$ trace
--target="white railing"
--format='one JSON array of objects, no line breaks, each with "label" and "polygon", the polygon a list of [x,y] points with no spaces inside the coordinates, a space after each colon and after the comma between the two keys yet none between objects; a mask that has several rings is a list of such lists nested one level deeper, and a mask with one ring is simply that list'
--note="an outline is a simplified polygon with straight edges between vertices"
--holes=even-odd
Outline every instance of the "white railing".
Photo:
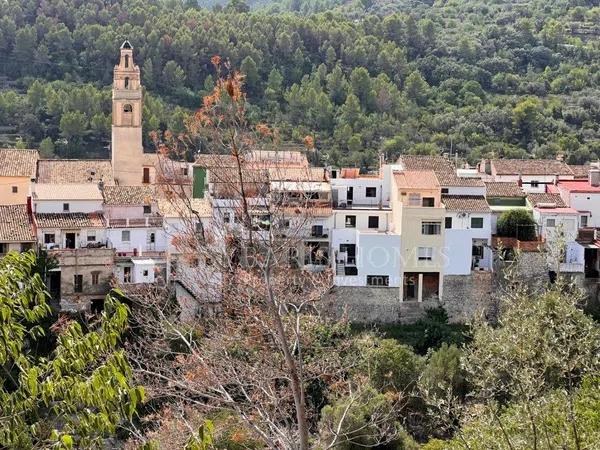
[{"label": "white railing", "polygon": [[158,227],[162,227],[163,223],[163,218],[154,216],[155,217],[133,218],[127,218],[121,219],[111,218],[107,219],[107,227],[112,228],[127,228]]}]

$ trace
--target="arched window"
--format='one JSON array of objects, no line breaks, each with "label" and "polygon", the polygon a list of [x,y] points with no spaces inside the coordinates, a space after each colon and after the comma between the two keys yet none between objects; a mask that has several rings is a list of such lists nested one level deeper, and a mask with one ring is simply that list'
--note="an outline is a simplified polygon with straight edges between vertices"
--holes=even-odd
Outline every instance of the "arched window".
[{"label": "arched window", "polygon": [[125,55],[125,61],[124,59],[125,67],[126,68],[130,67],[129,66],[129,55]]},{"label": "arched window", "polygon": [[130,104],[125,104],[123,110],[124,113],[131,113],[132,111],[132,105]]},{"label": "arched window", "polygon": [[125,89],[129,89],[129,79],[130,78],[126,77],[124,83],[124,85]]}]

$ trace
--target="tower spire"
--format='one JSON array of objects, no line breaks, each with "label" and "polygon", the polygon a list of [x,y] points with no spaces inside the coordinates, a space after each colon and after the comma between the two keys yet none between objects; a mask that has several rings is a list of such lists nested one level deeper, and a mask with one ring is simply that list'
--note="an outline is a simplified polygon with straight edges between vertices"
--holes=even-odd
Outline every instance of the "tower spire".
[{"label": "tower spire", "polygon": [[113,105],[112,112],[112,163],[115,181],[123,185],[137,185],[142,183],[143,160],[142,127],[142,114],[143,98],[139,67],[134,63],[133,48],[129,40],[125,40],[120,47],[120,56],[118,64],[114,67],[112,101]]}]

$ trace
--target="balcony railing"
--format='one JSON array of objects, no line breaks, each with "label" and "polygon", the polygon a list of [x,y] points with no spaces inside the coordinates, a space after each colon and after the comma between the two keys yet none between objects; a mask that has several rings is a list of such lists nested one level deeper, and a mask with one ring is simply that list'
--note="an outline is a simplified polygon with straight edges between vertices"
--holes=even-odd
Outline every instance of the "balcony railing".
[{"label": "balcony railing", "polygon": [[136,218],[132,218],[118,219],[114,218],[110,219],[107,219],[107,227],[112,228],[139,228],[158,227],[162,227],[163,223],[163,217],[152,216],[154,217]]},{"label": "balcony railing", "polygon": [[383,202],[379,199],[374,199],[352,200],[339,200],[336,202],[334,202],[334,208],[341,209],[378,209],[389,208],[389,202]]}]

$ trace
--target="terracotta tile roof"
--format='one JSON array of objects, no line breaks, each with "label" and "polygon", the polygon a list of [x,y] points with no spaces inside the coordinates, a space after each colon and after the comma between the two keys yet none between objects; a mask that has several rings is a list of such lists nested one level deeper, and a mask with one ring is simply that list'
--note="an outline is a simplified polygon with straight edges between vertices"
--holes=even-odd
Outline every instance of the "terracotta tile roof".
[{"label": "terracotta tile roof", "polygon": [[525,197],[525,194],[516,182],[485,182],[486,190],[486,197]]},{"label": "terracotta tile roof", "polygon": [[449,167],[452,168],[452,163],[447,159],[441,156],[431,156],[409,155],[403,155],[398,158],[398,163],[403,165],[405,170],[414,170],[416,171],[431,170],[435,172],[442,172],[447,171]]},{"label": "terracotta tile roof", "polygon": [[165,217],[171,218],[186,217],[190,217],[196,214],[191,211],[195,211],[200,218],[208,218],[212,217],[212,206],[208,200],[209,199],[202,199],[196,198],[185,200],[178,198],[173,200],[163,199],[158,200],[158,205],[160,213]]},{"label": "terracotta tile roof", "polygon": [[220,167],[234,167],[235,163],[234,156],[229,155],[203,154],[200,154],[197,158],[194,164],[195,166],[207,168]]},{"label": "terracotta tile roof", "polygon": [[328,179],[324,168],[312,167],[301,168],[293,167],[268,167],[268,176],[270,181],[312,181],[316,182],[323,181],[327,181]]},{"label": "terracotta tile roof", "polygon": [[569,167],[565,162],[556,160],[528,159],[498,159],[491,160],[492,170],[492,174],[501,175],[574,175]]},{"label": "terracotta tile roof", "polygon": [[39,152],[36,150],[10,149],[0,149],[0,176],[7,177],[23,177],[34,178],[36,175],[36,163],[39,157]]},{"label": "terracotta tile roof", "polygon": [[559,194],[553,193],[531,193],[527,195],[528,202],[529,201],[533,207],[537,206],[541,204],[555,204],[557,208],[566,207],[566,205]]},{"label": "terracotta tile roof", "polygon": [[574,180],[572,181],[560,181],[557,186],[561,190],[565,190],[572,193],[596,193],[600,192],[600,186],[591,186],[588,180]]},{"label": "terracotta tile roof", "polygon": [[[253,161],[264,166],[269,166],[274,165],[278,166],[301,167],[308,167],[309,165],[308,160],[305,153],[297,150],[285,150],[285,143],[280,150],[254,150],[249,153],[247,159],[249,161]],[[293,146],[292,148],[298,148],[298,146]]]},{"label": "terracotta tile roof", "polygon": [[102,180],[105,185],[114,185],[114,181],[111,162],[110,160],[38,160],[38,175],[37,179],[38,183],[67,184],[72,184],[97,183]]},{"label": "terracotta tile roof", "polygon": [[438,179],[440,186],[444,187],[449,186],[482,187],[484,186],[482,179],[471,177],[459,177],[456,172],[456,169],[451,161],[444,157],[440,156],[403,155],[398,159],[398,163],[402,165],[407,170],[413,170],[417,171],[430,170],[434,171]]},{"label": "terracotta tile roof", "polygon": [[442,196],[442,202],[446,207],[446,211],[473,212],[492,212],[484,196],[457,195],[446,196]]},{"label": "terracotta tile roof", "polygon": [[340,172],[340,176],[341,178],[350,179],[354,179],[359,178],[360,174],[360,169],[358,168],[342,168]]},{"label": "terracotta tile roof", "polygon": [[153,202],[155,198],[155,189],[150,186],[105,186],[102,192],[104,199],[104,203],[107,205],[145,205]]},{"label": "terracotta tile roof", "polygon": [[106,222],[102,214],[98,213],[35,213],[35,222],[39,228],[77,229],[80,228],[102,228],[106,226]]},{"label": "terracotta tile roof", "polygon": [[99,188],[96,184],[37,184],[32,185],[32,196],[34,200],[103,200],[102,194]]},{"label": "terracotta tile roof", "polygon": [[27,212],[27,205],[0,205],[0,242],[31,242],[36,240],[32,219]]},{"label": "terracotta tile roof", "polygon": [[407,170],[400,172],[394,172],[394,176],[396,183],[399,188],[428,189],[435,189],[440,187],[436,174],[431,170]]},{"label": "terracotta tile roof", "polygon": [[568,165],[569,168],[573,173],[576,179],[587,179],[588,177],[589,171],[593,168],[589,165]]}]

